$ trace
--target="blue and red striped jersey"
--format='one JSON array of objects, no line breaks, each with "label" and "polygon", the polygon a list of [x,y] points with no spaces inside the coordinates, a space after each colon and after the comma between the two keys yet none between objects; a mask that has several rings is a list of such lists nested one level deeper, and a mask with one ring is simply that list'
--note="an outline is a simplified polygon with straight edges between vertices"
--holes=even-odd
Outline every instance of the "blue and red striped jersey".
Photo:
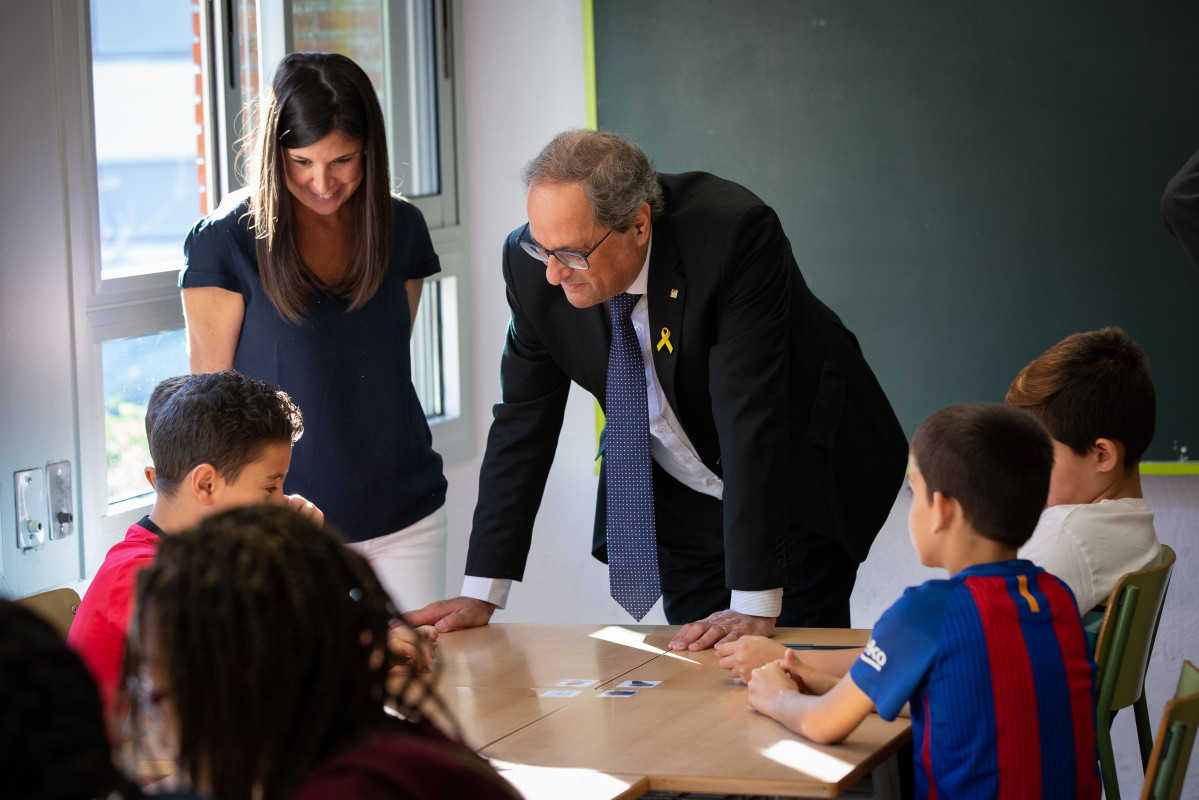
[{"label": "blue and red striped jersey", "polygon": [[1073,595],[1061,581],[1024,559],[971,566],[950,579],[930,581],[910,589],[880,617],[865,651],[850,671],[853,682],[871,698],[883,719],[892,719],[910,701],[915,757],[916,793],[917,798],[1100,798],[1093,698],[1094,663],[1089,655]]}]

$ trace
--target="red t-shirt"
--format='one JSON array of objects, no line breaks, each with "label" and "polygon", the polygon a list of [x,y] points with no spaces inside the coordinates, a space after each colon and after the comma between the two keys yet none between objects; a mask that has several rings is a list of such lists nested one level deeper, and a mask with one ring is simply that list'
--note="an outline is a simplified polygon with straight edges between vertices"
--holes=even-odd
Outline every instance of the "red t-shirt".
[{"label": "red t-shirt", "polygon": [[111,717],[115,710],[116,697],[124,661],[128,628],[135,598],[137,574],[152,564],[156,554],[161,532],[147,516],[129,528],[125,538],[111,548],[81,602],[69,631],[68,643],[82,658],[97,683],[106,716]]}]

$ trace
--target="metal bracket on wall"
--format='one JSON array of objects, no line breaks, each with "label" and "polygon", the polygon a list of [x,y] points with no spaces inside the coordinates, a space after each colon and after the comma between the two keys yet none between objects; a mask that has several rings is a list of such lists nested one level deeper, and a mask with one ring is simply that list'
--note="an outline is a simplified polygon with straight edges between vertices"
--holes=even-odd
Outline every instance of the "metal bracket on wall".
[{"label": "metal bracket on wall", "polygon": [[14,472],[15,503],[17,530],[17,544],[20,549],[27,550],[45,546],[46,535],[42,518],[46,508],[44,473],[41,469],[31,469]]},{"label": "metal bracket on wall", "polygon": [[74,532],[73,517],[73,500],[71,464],[65,460],[48,464],[46,470],[49,485],[50,503],[49,539],[56,540],[64,538]]}]

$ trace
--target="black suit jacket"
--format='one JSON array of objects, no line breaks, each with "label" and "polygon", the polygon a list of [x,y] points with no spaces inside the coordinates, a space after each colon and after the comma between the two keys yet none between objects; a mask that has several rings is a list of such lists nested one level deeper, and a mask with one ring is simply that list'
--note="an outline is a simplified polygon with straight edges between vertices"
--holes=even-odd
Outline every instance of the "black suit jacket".
[{"label": "black suit jacket", "polygon": [[[703,172],[661,176],[666,207],[653,221],[647,295],[651,344],[668,328],[673,349],[653,349],[656,373],[669,403],[705,465],[724,480],[723,511],[727,586],[732,590],[761,590],[787,585],[786,542],[796,529],[812,530],[841,542],[848,553],[861,562],[890,510],[904,474],[908,445],[891,407],[861,353],[855,337],[807,288],[775,212],[745,188]],[[563,290],[546,282],[544,265],[523,252],[517,241],[519,228],[505,242],[502,264],[512,316],[501,364],[502,401],[496,405],[483,465],[465,573],[481,577],[522,579],[533,527],[559,434],[571,380],[604,402],[610,332],[603,305],[577,310],[566,300]],[[597,514],[597,539],[602,542],[604,522]]]}]

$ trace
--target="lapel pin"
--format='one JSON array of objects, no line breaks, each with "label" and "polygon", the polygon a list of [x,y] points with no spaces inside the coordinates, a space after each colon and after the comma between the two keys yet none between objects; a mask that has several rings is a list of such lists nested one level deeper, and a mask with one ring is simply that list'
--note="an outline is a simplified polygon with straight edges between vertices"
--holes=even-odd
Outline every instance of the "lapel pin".
[{"label": "lapel pin", "polygon": [[664,345],[669,353],[673,353],[673,348],[670,342],[670,333],[669,329],[665,327],[661,329],[661,338],[656,347],[656,351],[660,351]]},{"label": "lapel pin", "polygon": [[677,299],[678,295],[678,289],[672,289],[670,293],[670,297],[673,299]]}]

